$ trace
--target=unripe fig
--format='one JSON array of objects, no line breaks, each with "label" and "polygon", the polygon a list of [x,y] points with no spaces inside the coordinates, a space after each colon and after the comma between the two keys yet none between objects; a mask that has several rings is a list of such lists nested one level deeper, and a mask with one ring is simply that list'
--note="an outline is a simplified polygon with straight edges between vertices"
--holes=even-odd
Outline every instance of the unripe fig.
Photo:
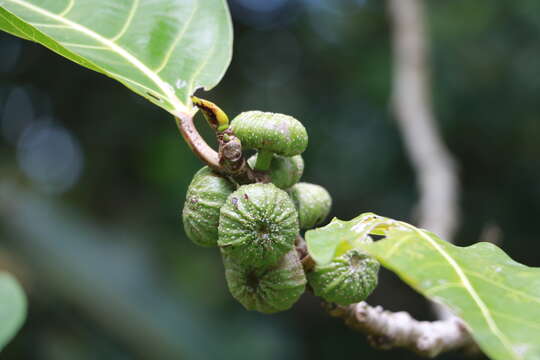
[{"label": "unripe fig", "polygon": [[[299,181],[303,174],[304,168],[304,162],[301,155],[297,155],[292,157],[288,157],[276,155],[273,156],[269,171],[271,178],[271,182],[278,187],[282,189],[288,189]],[[256,164],[258,153],[248,159],[248,163],[253,169]]]},{"label": "unripe fig", "polygon": [[280,258],[292,248],[299,230],[296,210],[293,203],[286,193],[272,184],[264,184],[259,183],[242,186],[228,197],[220,212],[218,244],[226,254],[234,258],[236,262],[246,265],[262,266],[275,264]]},{"label": "unripe fig", "polygon": [[308,281],[313,290],[316,295],[321,297],[327,301],[336,303],[340,305],[347,305],[365,300],[377,286],[378,278],[379,263],[375,259],[364,253],[354,249],[336,258],[331,262],[325,265],[315,265],[314,269],[307,274]]},{"label": "unripe fig", "polygon": [[266,150],[279,155],[288,156],[292,156],[300,154],[306,149],[308,141],[307,132],[303,125],[297,120],[290,116],[282,114],[257,111],[248,111],[240,114],[233,119],[231,123],[231,127],[234,133],[241,141],[244,149]]},{"label": "unripe fig", "polygon": [[223,258],[226,278],[230,292],[247,310],[255,310],[264,313],[272,313],[289,309],[299,298],[305,290],[306,278],[296,250],[294,248],[280,259],[278,263],[269,267],[257,267],[242,265],[237,262],[231,257],[224,253]]},{"label": "unripe fig", "polygon": [[289,191],[290,196],[296,206],[298,213],[300,228],[303,229],[309,229],[321,223],[328,215],[331,209],[332,201],[330,194],[321,186],[309,183],[302,182],[294,185]]},{"label": "unripe fig", "polygon": [[289,157],[300,154],[306,149],[308,142],[308,138],[306,130],[302,124],[294,118],[288,115],[255,111],[248,111],[240,114],[232,120],[230,127],[234,133],[241,141],[243,149],[254,149],[258,151],[258,156],[256,164],[254,166],[255,169],[265,171],[269,169],[272,159],[272,154],[276,154]]},{"label": "unripe fig", "polygon": [[233,192],[235,188],[233,184],[223,177],[217,174],[207,167],[204,167],[195,174],[188,189],[182,215],[183,222],[185,231],[188,237],[196,244],[202,246],[216,246],[218,238],[218,226],[220,213],[220,209],[225,202],[228,196]]}]

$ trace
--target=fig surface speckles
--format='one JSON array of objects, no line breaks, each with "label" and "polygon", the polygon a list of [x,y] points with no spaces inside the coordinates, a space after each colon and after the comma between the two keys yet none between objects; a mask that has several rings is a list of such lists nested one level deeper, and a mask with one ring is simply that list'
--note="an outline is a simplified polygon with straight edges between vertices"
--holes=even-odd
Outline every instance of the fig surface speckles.
[{"label": "fig surface speckles", "polygon": [[365,300],[377,286],[378,278],[379,263],[372,257],[358,250],[353,249],[336,258],[326,265],[316,265],[314,269],[308,273],[308,280],[310,285],[313,289],[314,293],[329,302],[334,302],[341,305],[347,305]]},{"label": "fig surface speckles", "polygon": [[224,252],[233,257],[237,262],[248,265],[260,266],[275,264],[286,253],[293,248],[295,240],[299,230],[298,225],[297,213],[293,203],[286,193],[272,184],[251,184],[242,186],[230,195],[220,211],[219,230],[219,237],[218,244]]},{"label": "fig surface speckles", "polygon": [[296,119],[290,116],[282,114],[257,111],[248,111],[240,114],[231,121],[231,128],[234,133],[241,141],[244,149],[251,149],[266,150],[284,156],[292,156],[300,154],[305,151],[308,144],[308,136],[305,127]]},{"label": "fig surface speckles", "polygon": [[230,291],[234,298],[238,300],[247,310],[255,310],[264,313],[273,313],[289,309],[299,298],[305,290],[306,278],[296,250],[293,249],[279,259],[278,264],[267,267],[260,267],[248,266],[237,263],[234,259],[223,252],[223,259],[227,283]]},{"label": "fig surface speckles", "polygon": [[[270,166],[269,173],[272,183],[281,189],[285,189],[289,188],[298,182],[303,175],[304,167],[304,162],[302,156],[300,155],[289,157],[274,155]],[[253,169],[257,159],[257,153],[248,159],[248,163]]]},{"label": "fig surface speckles", "polygon": [[321,186],[315,184],[300,182],[289,189],[289,193],[297,209],[299,218],[300,228],[303,229],[309,229],[323,222],[328,215],[331,209],[332,201],[330,194]]},{"label": "fig surface speckles", "polygon": [[218,239],[218,229],[220,209],[228,197],[235,189],[234,185],[226,179],[215,173],[209,167],[204,167],[197,172],[188,188],[184,205],[182,216],[185,231],[188,237],[196,244],[202,246],[216,246]]}]

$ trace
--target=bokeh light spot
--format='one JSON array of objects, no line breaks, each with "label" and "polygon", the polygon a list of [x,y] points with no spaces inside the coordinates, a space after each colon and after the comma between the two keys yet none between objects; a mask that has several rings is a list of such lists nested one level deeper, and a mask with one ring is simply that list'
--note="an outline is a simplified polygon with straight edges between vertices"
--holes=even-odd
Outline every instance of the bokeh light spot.
[{"label": "bokeh light spot", "polygon": [[1,132],[4,138],[10,143],[15,144],[23,131],[34,119],[34,108],[28,92],[24,89],[19,87],[13,89],[9,94],[5,102],[1,120]]},{"label": "bokeh light spot", "polygon": [[60,126],[52,124],[52,121],[46,121],[42,120],[37,122],[26,129],[22,135],[17,145],[17,158],[19,166],[28,177],[43,191],[54,194],[62,193],[66,191],[76,184],[81,175],[83,167],[83,154],[80,146],[77,140],[72,136],[68,130]]}]

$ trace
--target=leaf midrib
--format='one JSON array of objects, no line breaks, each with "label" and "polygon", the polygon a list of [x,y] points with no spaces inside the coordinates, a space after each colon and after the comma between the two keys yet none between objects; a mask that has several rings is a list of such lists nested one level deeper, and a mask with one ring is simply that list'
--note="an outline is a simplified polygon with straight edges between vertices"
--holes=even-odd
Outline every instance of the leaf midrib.
[{"label": "leaf midrib", "polygon": [[408,224],[403,222],[399,222],[400,224],[412,229],[415,231],[442,255],[445,260],[449,263],[458,276],[463,285],[474,301],[480,310],[489,328],[497,337],[503,345],[516,360],[520,360],[522,359],[513,349],[511,343],[499,329],[490,311],[478,294],[472,285],[467,276],[456,261],[439,245],[429,236],[422,230],[411,226]]},{"label": "leaf midrib", "polygon": [[[507,292],[508,293],[524,298],[532,302],[540,303],[540,298],[536,297],[512,287],[504,285],[500,282],[495,281],[489,278],[482,274],[467,269],[463,271],[469,278],[473,277],[478,279],[478,280],[491,285]],[[385,256],[390,259],[402,244],[411,239],[404,237],[394,243],[385,253]],[[447,265],[437,262],[424,262],[421,266],[414,268],[418,272],[426,272],[428,268],[445,266]],[[430,292],[434,288],[429,288]],[[493,313],[495,311],[489,310]]]},{"label": "leaf midrib", "polygon": [[[171,91],[172,87],[137,58],[116,43],[102,36],[90,29],[61,16],[39,7],[20,0],[4,0],[23,7],[64,24],[88,36],[101,43],[130,63],[142,73],[156,84],[163,92],[167,96],[167,100],[172,104],[174,108],[173,112],[175,116],[181,113],[190,113],[189,109],[181,102],[173,91]],[[105,69],[104,71],[108,73]]]}]

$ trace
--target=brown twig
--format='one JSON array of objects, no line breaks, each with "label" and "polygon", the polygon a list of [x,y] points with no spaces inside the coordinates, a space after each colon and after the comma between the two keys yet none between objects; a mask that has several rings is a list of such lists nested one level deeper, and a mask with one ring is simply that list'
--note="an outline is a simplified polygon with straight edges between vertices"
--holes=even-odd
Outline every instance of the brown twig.
[{"label": "brown twig", "polygon": [[474,350],[475,346],[462,321],[457,318],[439,321],[419,321],[413,318],[406,312],[394,312],[386,311],[379,306],[373,307],[364,302],[345,306],[337,306],[333,304],[324,304],[330,315],[343,319],[348,326],[367,335],[372,346],[383,349],[389,349],[399,347],[408,349],[422,356],[433,357],[445,352],[464,348]]},{"label": "brown twig", "polygon": [[[410,350],[422,356],[433,357],[441,353],[458,349],[462,349],[474,354],[478,349],[471,337],[462,320],[454,316],[444,320],[436,321],[417,321],[406,312],[398,312],[384,311],[381,306],[373,307],[364,302],[344,306],[340,306],[332,303],[323,302],[324,307],[330,315],[344,320],[346,325],[368,336],[368,340],[373,347],[384,349],[388,349],[400,347]],[[298,234],[295,245],[305,272],[312,271],[315,265],[314,261],[308,253],[306,243],[302,236]]]},{"label": "brown twig", "polygon": [[[458,222],[458,198],[459,186],[455,163],[450,152],[444,144],[437,126],[430,96],[430,70],[428,54],[428,36],[425,26],[423,0],[389,0],[389,15],[393,29],[394,72],[392,101],[395,114],[399,127],[404,139],[405,147],[417,176],[417,180],[420,194],[419,211],[419,226],[431,230],[447,241],[452,242]],[[453,315],[445,308],[434,303],[434,309],[440,318],[449,318]]]},{"label": "brown twig", "polygon": [[175,118],[177,126],[185,141],[196,156],[214,170],[227,176],[231,176],[236,181],[241,184],[259,182],[268,182],[269,178],[267,174],[253,171],[248,165],[243,154],[240,140],[234,134],[230,129],[216,133],[219,147],[219,152],[217,152],[209,146],[199,133],[194,124],[192,115],[185,113],[181,113]]},{"label": "brown twig", "polygon": [[193,117],[191,114],[181,113],[175,118],[177,126],[185,141],[196,156],[213,169],[217,171],[221,171],[221,166],[220,166],[218,153],[210,147],[200,135],[193,122]]},{"label": "brown twig", "polygon": [[404,139],[406,150],[417,175],[417,180],[420,192],[419,223],[421,227],[429,229],[448,241],[452,241],[458,221],[458,195],[459,187],[455,163],[452,156],[443,141],[435,118],[430,95],[430,76],[428,36],[425,25],[423,0],[389,0],[389,15],[393,30],[393,48],[394,70],[392,104],[399,127]]}]

